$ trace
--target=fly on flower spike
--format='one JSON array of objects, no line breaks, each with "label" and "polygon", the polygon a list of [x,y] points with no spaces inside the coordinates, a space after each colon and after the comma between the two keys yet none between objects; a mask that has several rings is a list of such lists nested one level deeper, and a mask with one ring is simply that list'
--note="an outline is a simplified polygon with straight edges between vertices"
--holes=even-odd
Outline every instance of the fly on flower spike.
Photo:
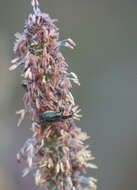
[{"label": "fly on flower spike", "polygon": [[26,167],[23,171],[23,177],[30,173],[32,173],[35,178],[35,184],[42,190],[96,190],[96,179],[86,176],[86,168],[95,168],[97,167],[89,162],[94,159],[87,145],[84,145],[84,141],[90,137],[75,124],[75,120],[80,120],[81,116],[79,107],[75,103],[74,97],[71,93],[72,82],[79,86],[80,84],[79,80],[76,74],[68,71],[68,65],[65,60],[65,59],[60,50],[62,46],[72,49],[76,46],[75,42],[70,38],[64,40],[60,40],[58,29],[55,24],[58,19],[53,19],[47,14],[41,12],[38,0],[31,0],[31,4],[33,9],[33,13],[29,15],[25,22],[24,31],[21,33],[15,33],[16,41],[14,48],[14,53],[16,54],[16,58],[11,61],[12,66],[8,67],[10,72],[16,69],[20,66],[22,67],[22,71],[21,75],[22,79],[21,86],[26,89],[23,98],[24,106],[25,107],[16,112],[21,116],[17,125],[20,126],[27,114],[32,122],[32,129],[33,135],[25,142],[23,146],[17,154],[17,160],[19,163],[24,160],[26,163]]}]

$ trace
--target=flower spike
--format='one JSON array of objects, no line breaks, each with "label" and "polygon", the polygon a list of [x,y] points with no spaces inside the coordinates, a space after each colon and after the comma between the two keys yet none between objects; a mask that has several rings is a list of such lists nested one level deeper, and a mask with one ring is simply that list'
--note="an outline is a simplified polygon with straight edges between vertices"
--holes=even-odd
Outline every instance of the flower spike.
[{"label": "flower spike", "polygon": [[75,101],[71,91],[72,86],[71,81],[78,85],[80,85],[79,79],[75,73],[68,71],[68,66],[59,48],[62,46],[72,49],[76,46],[75,42],[70,38],[60,41],[59,36],[58,29],[55,24],[56,19],[51,19],[49,15],[41,12],[39,8],[38,0],[30,0],[33,8],[33,14],[29,15],[26,21],[23,33],[15,33],[16,41],[14,47],[14,53],[16,54],[16,58],[11,61],[12,65],[8,68],[11,72],[21,65],[22,71],[21,75],[22,79],[21,86],[25,89],[25,93],[23,97],[24,108],[16,112],[20,117],[17,126],[21,125],[27,113],[32,123],[32,137],[27,140],[17,154],[17,161],[20,162],[25,161],[27,166],[23,171],[22,177],[24,177],[31,172],[35,178],[35,183],[43,190],[96,190],[96,180],[93,178],[86,177],[86,168],[95,168],[97,167],[89,162],[94,159],[94,158],[88,148],[84,143],[89,137],[86,133],[82,132],[80,128],[75,125],[75,120],[79,120],[83,116],[78,113],[82,110],[75,103]]}]

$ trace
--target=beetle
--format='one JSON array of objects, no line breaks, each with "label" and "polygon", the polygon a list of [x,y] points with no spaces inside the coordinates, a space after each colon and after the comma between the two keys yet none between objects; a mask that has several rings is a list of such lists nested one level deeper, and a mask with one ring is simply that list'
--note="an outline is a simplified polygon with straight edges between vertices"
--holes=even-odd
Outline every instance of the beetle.
[{"label": "beetle", "polygon": [[55,112],[53,111],[47,111],[43,113],[42,113],[38,116],[40,116],[40,122],[42,123],[47,122],[48,123],[57,122],[64,121],[64,120],[72,118],[74,114],[72,110],[69,114],[64,114],[64,112],[62,111]]}]

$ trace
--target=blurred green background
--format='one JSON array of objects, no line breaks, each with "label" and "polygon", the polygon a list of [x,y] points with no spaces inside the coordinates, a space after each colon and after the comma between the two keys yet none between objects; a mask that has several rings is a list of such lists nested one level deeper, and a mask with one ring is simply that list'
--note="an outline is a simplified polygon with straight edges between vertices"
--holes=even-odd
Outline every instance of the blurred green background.
[{"label": "blurred green background", "polygon": [[[60,39],[71,37],[77,43],[77,47],[72,51],[64,48],[62,51],[69,65],[69,70],[78,74],[81,84],[80,88],[74,85],[72,91],[76,101],[82,109],[83,118],[76,124],[89,134],[91,138],[88,142],[93,153],[96,158],[95,162],[100,168],[96,171],[89,171],[89,175],[97,177],[99,181],[98,186],[98,190],[137,190],[137,1],[135,0],[39,0],[42,11],[49,13],[52,18],[58,18],[59,21],[57,25],[60,29]],[[22,108],[23,104],[22,99],[24,92],[20,85],[20,69],[10,73],[8,69],[10,62],[14,57],[12,50],[14,39],[14,32],[23,32],[24,20],[31,11],[30,0],[0,0],[0,190],[22,190],[26,189],[35,190],[39,188],[35,186],[33,177],[30,175],[23,179],[21,176],[24,164],[19,165],[16,161],[16,154],[26,139],[32,135],[30,128],[30,122],[26,121],[21,128],[16,128],[17,119],[16,110]]]}]

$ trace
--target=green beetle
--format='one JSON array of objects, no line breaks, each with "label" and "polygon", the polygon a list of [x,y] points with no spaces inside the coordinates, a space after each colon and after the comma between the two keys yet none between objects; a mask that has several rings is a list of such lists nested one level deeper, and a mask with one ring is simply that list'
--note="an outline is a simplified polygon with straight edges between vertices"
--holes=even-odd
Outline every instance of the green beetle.
[{"label": "green beetle", "polygon": [[68,115],[67,115],[63,113],[63,111],[56,112],[52,111],[46,111],[48,112],[41,113],[40,116],[40,121],[41,123],[45,122],[49,123],[56,122],[64,121],[64,120],[72,118],[74,114],[72,110]]}]

